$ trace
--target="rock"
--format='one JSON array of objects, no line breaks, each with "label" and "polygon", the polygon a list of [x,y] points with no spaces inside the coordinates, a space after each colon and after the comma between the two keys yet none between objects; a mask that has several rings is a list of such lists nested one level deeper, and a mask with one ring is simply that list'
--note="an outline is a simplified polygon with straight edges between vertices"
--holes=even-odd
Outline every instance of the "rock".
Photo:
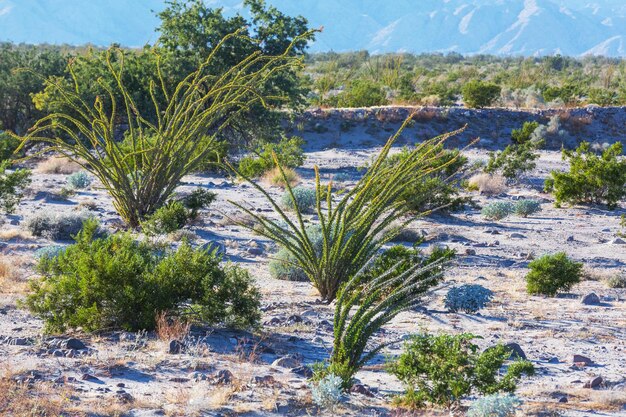
[{"label": "rock", "polygon": [[81,380],[86,381],[91,381],[95,382],[100,381],[98,378],[88,373],[84,373],[81,377]]},{"label": "rock", "polygon": [[356,393],[367,396],[368,397],[374,397],[374,394],[365,386],[361,384],[354,384],[350,389],[351,394],[352,393]]},{"label": "rock", "polygon": [[617,238],[610,241],[610,244],[617,245],[622,245],[626,244],[626,241],[620,238]]},{"label": "rock", "polygon": [[69,349],[80,350],[87,349],[87,346],[80,340],[75,338],[71,338],[66,340],[63,344],[63,345],[65,349]]},{"label": "rock", "polygon": [[577,354],[573,355],[573,362],[576,364],[591,365],[595,363],[589,358],[585,356]]},{"label": "rock", "polygon": [[134,399],[132,395],[124,391],[120,392],[121,391],[118,391],[115,396],[118,402],[125,404],[131,403],[135,400]]},{"label": "rock", "polygon": [[324,344],[324,341],[322,337],[318,336],[317,336],[312,339],[312,343],[317,344]]},{"label": "rock", "polygon": [[183,344],[180,341],[176,340],[172,340],[169,345],[168,353],[173,354],[180,354],[183,348]]},{"label": "rock", "polygon": [[557,357],[553,357],[548,360],[548,363],[553,364],[559,364],[560,362],[560,361]]},{"label": "rock", "polygon": [[196,382],[206,380],[207,378],[205,374],[195,371],[197,372],[192,372],[187,375],[187,378]]},{"label": "rock", "polygon": [[316,318],[320,315],[314,310],[306,310],[299,314],[303,317],[308,318]]},{"label": "rock", "polygon": [[303,322],[303,318],[301,316],[297,315],[291,315],[287,320],[290,324],[299,323]]},{"label": "rock", "polygon": [[592,292],[588,294],[582,298],[581,303],[585,305],[592,305],[596,306],[601,304],[601,301],[598,295]]},{"label": "rock", "polygon": [[22,346],[26,346],[31,344],[31,342],[28,338],[12,337],[8,337],[5,341],[5,343],[9,345]]},{"label": "rock", "polygon": [[522,359],[526,361],[527,357],[522,349],[519,344],[518,344],[514,342],[510,342],[512,343],[508,343],[504,346],[507,348],[511,351],[511,355],[510,358],[513,359]]},{"label": "rock", "polygon": [[475,256],[476,254],[476,250],[468,248],[465,250],[465,254],[468,256]]},{"label": "rock", "polygon": [[190,381],[190,379],[189,378],[179,377],[172,377],[174,378],[170,378],[169,381],[177,383],[185,383]]},{"label": "rock", "polygon": [[510,238],[517,239],[525,239],[526,237],[526,235],[519,233],[513,233],[509,235]]},{"label": "rock", "polygon": [[603,378],[600,376],[598,376],[586,382],[583,387],[586,388],[595,388],[599,386],[603,383]]},{"label": "rock", "polygon": [[575,241],[574,236],[570,235],[572,236],[568,236],[566,240],[568,242],[573,242]]},{"label": "rock", "polygon": [[291,368],[295,368],[301,365],[299,361],[293,357],[291,356],[285,356],[275,360],[271,365],[274,367]]},{"label": "rock", "polygon": [[255,247],[251,247],[247,249],[247,253],[251,255],[258,256],[263,254],[263,248],[259,246]]},{"label": "rock", "polygon": [[216,375],[212,381],[216,384],[224,385],[228,385],[232,383],[234,378],[233,374],[228,370],[220,370]]},{"label": "rock", "polygon": [[501,233],[496,229],[487,229],[483,232],[487,234],[497,235]]},{"label": "rock", "polygon": [[568,398],[565,396],[563,396],[558,399],[559,404],[560,403],[566,403],[568,402]]},{"label": "rock", "polygon": [[307,366],[299,366],[292,369],[291,368],[291,372],[304,377],[307,378],[311,378],[313,375],[313,371]]}]

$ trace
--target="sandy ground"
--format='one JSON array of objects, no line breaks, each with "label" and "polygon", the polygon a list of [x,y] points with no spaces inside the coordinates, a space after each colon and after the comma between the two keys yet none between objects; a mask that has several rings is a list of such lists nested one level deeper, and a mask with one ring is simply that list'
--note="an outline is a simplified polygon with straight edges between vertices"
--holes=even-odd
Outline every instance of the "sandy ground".
[{"label": "sandy ground", "polygon": [[[188,228],[198,236],[196,243],[217,242],[225,246],[228,258],[251,270],[261,290],[264,327],[256,334],[195,327],[188,338],[189,349],[181,354],[168,354],[168,344],[151,334],[105,333],[91,336],[80,332],[54,337],[42,334],[42,322],[16,306],[32,273],[32,256],[36,249],[57,243],[22,235],[25,218],[40,210],[73,211],[84,201],[94,201],[103,224],[113,228],[119,221],[106,194],[95,185],[64,202],[41,198],[41,191],[58,191],[67,181],[61,174],[35,174],[30,195],[20,206],[16,214],[5,219],[0,240],[0,255],[23,265],[17,277],[0,288],[0,337],[0,370],[33,384],[21,394],[49,405],[59,400],[69,416],[88,410],[90,415],[127,415],[132,416],[183,415],[229,416],[326,415],[312,404],[306,377],[291,370],[298,364],[310,364],[326,358],[332,343],[332,307],[319,304],[311,284],[272,280],[266,266],[276,246],[227,221],[238,212],[227,200],[243,201],[263,212],[272,213],[269,204],[252,188],[217,175],[186,176],[181,192],[200,185],[217,193],[218,199],[199,223]],[[565,168],[557,152],[544,152],[535,171],[523,183],[494,198],[473,194],[479,207],[491,201],[531,197],[544,201],[541,212],[528,218],[511,217],[499,222],[486,221],[475,208],[452,214],[416,219],[410,227],[425,234],[424,250],[435,244],[455,248],[459,256],[447,275],[446,284],[479,283],[495,292],[494,301],[478,315],[447,313],[442,305],[446,289],[438,290],[421,309],[400,315],[375,337],[381,341],[420,332],[470,332],[483,337],[477,342],[483,347],[499,342],[517,342],[539,372],[521,383],[517,394],[525,401],[521,415],[604,416],[626,416],[626,289],[609,289],[601,278],[625,272],[626,246],[616,241],[622,209],[611,211],[591,207],[553,208],[551,197],[541,192],[540,183],[550,169]],[[530,258],[563,250],[574,259],[584,262],[588,279],[555,299],[526,295],[524,278]],[[372,395],[350,394],[332,415],[375,416],[399,415],[391,405],[391,397],[402,390],[398,381],[381,367],[385,357],[399,352],[402,344],[396,344],[356,376]],[[313,165],[320,165],[324,179],[341,172],[358,177],[357,169],[374,155],[376,147],[350,150],[330,149],[308,152],[306,165],[299,170],[305,185],[312,185]],[[70,337],[76,337],[89,348],[71,353],[61,345]],[[592,292],[601,298],[600,306],[583,305],[580,298]],[[583,367],[572,363],[574,354],[588,356],[594,363]],[[595,389],[583,388],[584,384],[600,375],[604,382]],[[285,367],[272,364],[275,360],[290,355],[294,362]],[[467,153],[471,160],[487,158],[485,151],[474,150]],[[282,190],[272,187],[272,194],[279,196]]]}]

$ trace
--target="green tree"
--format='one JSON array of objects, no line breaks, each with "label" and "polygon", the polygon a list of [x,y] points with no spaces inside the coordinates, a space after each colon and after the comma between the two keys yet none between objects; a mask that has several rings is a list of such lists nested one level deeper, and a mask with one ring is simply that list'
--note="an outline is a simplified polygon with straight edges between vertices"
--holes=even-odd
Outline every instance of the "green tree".
[{"label": "green tree", "polygon": [[362,79],[364,80],[359,79],[352,82],[347,90],[338,96],[338,107],[368,107],[385,105],[389,102],[386,97],[386,93],[380,85],[373,81]]},{"label": "green tree", "polygon": [[501,87],[495,84],[477,80],[473,80],[465,84],[462,88],[462,94],[464,103],[469,107],[474,108],[481,108],[491,106],[499,98],[501,91]]}]

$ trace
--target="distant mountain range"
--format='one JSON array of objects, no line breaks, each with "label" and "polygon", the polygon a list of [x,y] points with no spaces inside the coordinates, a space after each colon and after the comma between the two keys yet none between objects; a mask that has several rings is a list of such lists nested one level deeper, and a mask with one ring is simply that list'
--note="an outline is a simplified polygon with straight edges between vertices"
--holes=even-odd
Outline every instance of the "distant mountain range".
[{"label": "distant mountain range", "polygon": [[[405,51],[410,52],[457,52],[465,54],[532,55],[562,54],[576,56],[587,55],[626,56],[626,0],[321,0],[267,0],[287,14],[306,16],[314,27],[324,26],[324,30],[309,50],[313,52],[332,51],[368,50],[373,53]],[[154,43],[159,35],[153,31],[159,23],[153,12],[164,8],[164,0],[0,0],[0,41],[35,43],[108,45],[114,42],[129,46],[141,46],[147,43]],[[241,10],[242,0],[207,0],[207,4],[225,9],[228,15]]]}]

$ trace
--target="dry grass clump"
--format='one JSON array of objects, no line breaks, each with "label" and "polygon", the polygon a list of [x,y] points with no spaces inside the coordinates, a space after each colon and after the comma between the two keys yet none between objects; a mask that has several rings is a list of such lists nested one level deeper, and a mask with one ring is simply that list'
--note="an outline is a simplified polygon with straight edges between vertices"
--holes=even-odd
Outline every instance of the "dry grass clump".
[{"label": "dry grass clump", "polygon": [[496,195],[501,194],[506,191],[507,188],[505,178],[500,175],[492,175],[484,173],[480,173],[473,176],[468,180],[468,185],[470,189],[474,189],[478,190],[481,194],[488,195]]},{"label": "dry grass clump", "polygon": [[22,294],[26,292],[28,285],[28,281],[24,277],[26,275],[23,270],[27,265],[29,261],[27,257],[23,256],[12,256],[0,255],[0,293],[9,294]]},{"label": "dry grass clump", "polygon": [[294,186],[301,182],[301,179],[297,173],[293,169],[287,168],[283,168],[284,174],[284,178],[279,169],[280,168],[276,167],[266,173],[263,177],[264,182],[271,186],[277,186],[282,188],[286,188],[286,183],[288,182],[290,186]]},{"label": "dry grass clump", "polygon": [[79,164],[65,157],[54,156],[50,158],[39,163],[36,168],[35,172],[43,174],[70,174],[75,173],[83,169]]},{"label": "dry grass clump", "polygon": [[190,323],[177,317],[169,317],[163,312],[156,315],[156,333],[159,339],[168,342],[174,340],[183,340],[189,333],[190,327]]},{"label": "dry grass clump", "polygon": [[7,229],[0,231],[0,241],[16,241],[28,242],[34,240],[30,232],[19,229]]}]

